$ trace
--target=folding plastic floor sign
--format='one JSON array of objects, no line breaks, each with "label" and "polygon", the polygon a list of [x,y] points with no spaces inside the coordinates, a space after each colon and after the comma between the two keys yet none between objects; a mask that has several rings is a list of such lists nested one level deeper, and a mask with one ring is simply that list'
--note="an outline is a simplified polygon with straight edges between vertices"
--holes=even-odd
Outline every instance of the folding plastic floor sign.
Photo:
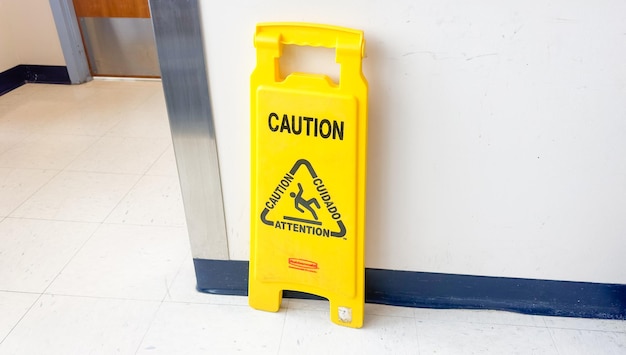
[{"label": "folding plastic floor sign", "polygon": [[[362,31],[324,25],[293,23],[268,23],[257,25],[255,39],[257,64],[251,78],[251,243],[249,286],[249,304],[256,309],[276,312],[280,307],[283,290],[293,290],[322,296],[329,300],[331,320],[337,324],[357,328],[362,327],[364,302],[364,237],[367,119],[367,83],[362,73],[362,59],[364,55],[364,40]],[[339,84],[334,83],[326,74],[292,73],[285,78],[280,77],[279,60],[284,45],[317,46],[335,48],[336,60],[340,67]]]}]

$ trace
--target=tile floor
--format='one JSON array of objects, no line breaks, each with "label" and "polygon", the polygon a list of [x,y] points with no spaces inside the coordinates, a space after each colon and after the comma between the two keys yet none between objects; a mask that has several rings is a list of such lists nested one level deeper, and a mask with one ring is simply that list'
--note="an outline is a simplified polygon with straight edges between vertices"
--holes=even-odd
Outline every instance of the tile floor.
[{"label": "tile floor", "polygon": [[357,330],[332,325],[325,302],[286,299],[280,313],[266,313],[249,309],[246,298],[202,294],[195,291],[195,281],[161,84],[157,81],[94,81],[78,86],[28,84],[0,97],[0,354],[459,354],[626,354],[626,321],[594,320],[533,316],[487,311],[413,309],[366,304],[365,328]]}]

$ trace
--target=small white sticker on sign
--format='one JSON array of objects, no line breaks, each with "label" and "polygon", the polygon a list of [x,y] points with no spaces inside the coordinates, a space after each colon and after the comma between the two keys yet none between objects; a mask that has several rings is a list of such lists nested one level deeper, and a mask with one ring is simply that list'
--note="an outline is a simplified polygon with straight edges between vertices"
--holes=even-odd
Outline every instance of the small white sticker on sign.
[{"label": "small white sticker on sign", "polygon": [[338,307],[338,314],[340,321],[344,322],[345,323],[351,323],[352,321],[352,313],[351,308],[345,307]]}]

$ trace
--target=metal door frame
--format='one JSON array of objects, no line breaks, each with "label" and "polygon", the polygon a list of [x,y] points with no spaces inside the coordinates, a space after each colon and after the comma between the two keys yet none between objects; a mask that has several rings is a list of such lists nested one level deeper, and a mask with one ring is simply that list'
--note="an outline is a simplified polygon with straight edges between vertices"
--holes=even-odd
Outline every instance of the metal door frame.
[{"label": "metal door frame", "polygon": [[75,12],[72,0],[49,0],[50,5],[61,45],[71,83],[78,84],[90,81],[92,79],[89,68],[86,55]]},{"label": "metal door frame", "polygon": [[[230,260],[229,253],[215,131],[204,50],[199,2],[195,0],[184,1],[170,0],[149,0],[163,85],[182,194],[193,259]],[[72,0],[49,0],[72,84],[83,83],[92,80]]]}]

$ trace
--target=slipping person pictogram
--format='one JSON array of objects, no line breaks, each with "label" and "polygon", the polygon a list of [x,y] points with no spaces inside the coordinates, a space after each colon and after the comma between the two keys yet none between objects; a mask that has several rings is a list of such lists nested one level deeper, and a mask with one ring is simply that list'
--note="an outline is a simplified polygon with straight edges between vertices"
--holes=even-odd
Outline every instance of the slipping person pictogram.
[{"label": "slipping person pictogram", "polygon": [[306,212],[299,206],[306,208],[313,216],[314,220],[318,221],[318,217],[315,211],[311,206],[312,203],[317,209],[320,209],[320,205],[316,198],[312,198],[308,200],[302,197],[303,191],[302,185],[299,183],[297,183],[299,190],[297,194],[293,192],[289,193],[291,197],[294,198],[295,208],[302,213]]}]

